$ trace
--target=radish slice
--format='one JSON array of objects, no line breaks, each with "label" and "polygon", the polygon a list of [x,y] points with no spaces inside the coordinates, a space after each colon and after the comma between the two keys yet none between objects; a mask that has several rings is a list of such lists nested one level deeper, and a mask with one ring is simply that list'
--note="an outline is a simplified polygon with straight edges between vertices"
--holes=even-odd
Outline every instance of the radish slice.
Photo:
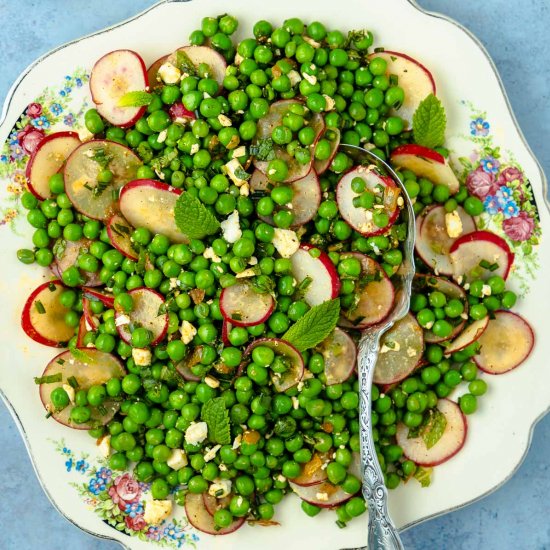
[{"label": "radish slice", "polygon": [[123,215],[134,228],[144,227],[148,229],[153,233],[166,235],[172,241],[178,243],[189,243],[188,237],[180,231],[175,222],[174,213],[176,202],[182,190],[154,180],[143,179],[133,181],[124,186],[120,195],[120,209]]},{"label": "radish slice", "polygon": [[340,144],[341,136],[340,130],[336,128],[328,128],[320,138],[329,141],[331,148],[330,152],[330,156],[325,160],[319,160],[315,159],[313,165],[315,172],[319,175],[323,174],[327,170],[331,164],[338,150]]},{"label": "radish slice", "polygon": [[458,299],[463,303],[464,307],[463,316],[453,319],[446,319],[453,325],[453,329],[450,335],[444,338],[436,336],[431,330],[424,329],[424,338],[427,343],[439,343],[456,337],[463,329],[466,323],[469,306],[468,305],[467,296],[464,290],[458,285],[444,278],[420,274],[416,274],[413,283],[413,287],[414,291],[421,291],[425,292],[438,291],[442,292],[448,299]]},{"label": "radish slice", "polygon": [[[299,227],[306,224],[314,218],[321,202],[322,196],[318,177],[314,170],[311,170],[305,177],[288,184],[293,190],[293,198],[290,204],[280,208],[283,210],[290,210],[294,215],[294,220],[291,226],[293,228]],[[250,187],[252,191],[261,191],[269,193],[273,187],[267,176],[260,171],[256,169],[250,179]],[[275,226],[272,216],[259,216],[262,220],[271,225]]]},{"label": "radish slice", "polygon": [[221,498],[217,498],[213,496],[208,493],[203,493],[202,496],[204,504],[206,510],[212,517],[219,510],[228,508],[230,504],[233,495],[229,495],[225,497]]},{"label": "radish slice", "polygon": [[201,64],[206,64],[209,68],[210,77],[216,80],[221,90],[223,85],[227,64],[223,56],[210,47],[204,46],[185,46],[177,50],[168,56],[166,61],[179,68],[178,57],[178,52],[184,52],[196,69]]},{"label": "radish slice", "polygon": [[184,105],[180,102],[174,104],[167,110],[173,122],[176,123],[185,124],[191,121],[196,119],[195,114],[191,111],[187,110]]},{"label": "radish slice", "polygon": [[123,217],[118,214],[114,214],[109,220],[106,225],[109,238],[113,247],[120,251],[124,256],[132,260],[138,260],[139,256],[134,247],[133,241],[131,239],[131,235],[134,229]]},{"label": "radish slice", "polygon": [[434,150],[429,148],[414,144],[408,144],[397,147],[391,154],[390,161],[394,167],[406,169],[410,170],[420,177],[425,177],[431,180],[435,184],[446,185],[452,194],[458,193],[459,187],[459,183],[457,178],[447,161],[441,154]]},{"label": "radish slice", "polygon": [[384,320],[393,308],[395,292],[393,285],[385,272],[378,262],[363,254],[359,253],[348,253],[342,254],[341,258],[352,257],[359,259],[362,265],[362,276],[372,280],[366,283],[362,288],[358,289],[358,297],[356,306],[351,309],[343,310],[340,319],[340,326],[347,328],[353,328],[360,329],[377,324]]},{"label": "radish slice", "polygon": [[276,355],[282,355],[287,360],[289,367],[287,371],[283,374],[271,373],[271,380],[276,391],[283,392],[298,384],[304,378],[305,367],[302,355],[296,348],[289,343],[283,340],[275,338],[262,338],[254,341],[245,351],[245,356],[249,356],[254,348],[258,346],[263,346],[268,347],[274,351]]},{"label": "radish slice", "polygon": [[326,379],[326,385],[331,385],[343,383],[350,378],[356,368],[357,350],[355,343],[347,333],[337,327],[316,349],[323,355],[325,366],[324,372]]},{"label": "radish slice", "polygon": [[489,323],[489,317],[487,316],[482,319],[475,321],[466,327],[447,347],[444,354],[448,355],[461,350],[478,340],[485,331]]},{"label": "radish slice", "polygon": [[473,358],[479,368],[485,372],[496,375],[505,373],[515,368],[525,361],[530,354],[535,342],[535,338],[533,330],[526,320],[519,315],[508,311],[500,310],[495,312],[495,317],[489,321],[488,326],[478,340],[480,347],[479,354]]},{"label": "radish slice", "polygon": [[96,331],[98,328],[100,323],[98,318],[95,315],[91,309],[91,300],[84,295],[82,298],[83,313],[83,317],[85,322],[85,328],[89,331]]},{"label": "radish slice", "polygon": [[186,357],[176,364],[175,368],[184,379],[190,381],[199,381],[202,379],[194,374],[190,368],[200,363],[202,356],[202,346],[195,346],[193,350],[187,353]]},{"label": "radish slice", "polygon": [[125,128],[134,125],[146,110],[146,106],[136,107],[119,107],[118,103],[126,93],[136,91],[145,91],[148,87],[147,69],[141,56],[132,50],[115,50],[101,57],[93,67],[90,77],[90,90],[98,111],[107,121],[116,126]]},{"label": "radish slice", "polygon": [[[475,231],[457,239],[450,248],[450,259],[453,266],[455,278],[465,276],[470,279],[488,278],[494,275],[498,275],[507,280],[515,256],[504,239],[488,231]],[[479,264],[487,262],[487,268]]]},{"label": "radish slice", "polygon": [[[380,235],[387,232],[398,216],[399,212],[398,199],[400,195],[400,190],[391,178],[382,176],[373,169],[363,166],[349,170],[339,181],[336,190],[336,198],[339,210],[345,221],[357,231],[366,236]],[[387,225],[383,227],[376,226],[372,219],[373,210],[353,206],[353,198],[360,196],[351,189],[352,181],[356,178],[360,178],[365,182],[367,190],[375,194],[381,201],[380,205],[388,215],[389,220]]]},{"label": "radish slice", "polygon": [[49,178],[60,170],[69,156],[81,144],[78,134],[75,132],[65,131],[51,134],[42,139],[32,154],[28,162],[26,169],[26,176],[29,190],[40,200],[46,199],[52,196],[49,186]]},{"label": "radish slice", "polygon": [[[126,147],[117,143],[105,140],[93,140],[83,144],[76,148],[67,160],[64,171],[66,193],[76,209],[83,214],[94,219],[105,221],[113,214],[118,200],[120,188],[130,181],[135,179],[138,167],[142,164],[138,156]],[[106,167],[113,173],[113,179],[106,187],[97,181],[98,174]]]},{"label": "radish slice", "polygon": [[422,358],[424,347],[423,331],[413,315],[409,313],[397,322],[383,335],[375,368],[373,381],[377,384],[393,384],[402,380],[415,370]]},{"label": "radish slice", "polygon": [[167,60],[169,56],[165,55],[158,59],[148,67],[147,72],[147,77],[149,84],[149,91],[155,91],[162,88],[163,84],[159,76],[158,77],[158,72],[162,64]]},{"label": "radish slice", "polygon": [[[415,244],[415,248],[418,255],[427,266],[437,274],[452,275],[454,271],[449,254],[450,249],[459,236],[476,231],[476,226],[473,217],[469,216],[462,207],[458,206],[455,211],[460,220],[462,231],[455,237],[450,237],[447,228],[447,220],[449,215],[443,206],[433,206],[426,209],[417,219],[417,238]],[[452,220],[457,219],[453,216]]]},{"label": "radish slice", "polygon": [[419,465],[429,467],[436,466],[445,462],[458,453],[465,443],[467,432],[467,422],[457,403],[447,399],[440,399],[437,406],[438,410],[445,416],[447,423],[444,431],[441,437],[432,447],[428,449],[422,437],[409,438],[409,429],[402,423],[398,423],[396,436],[398,445],[402,447],[405,456]]},{"label": "radish slice", "polygon": [[302,465],[300,474],[298,477],[291,479],[293,484],[305,487],[319,484],[323,482],[327,479],[326,466],[324,465],[330,461],[331,452],[325,453],[320,453],[316,452],[310,461]]},{"label": "radish slice", "polygon": [[42,284],[31,293],[24,306],[21,319],[22,327],[26,334],[36,342],[53,347],[63,347],[74,334],[74,328],[68,326],[65,322],[65,316],[70,310],[62,305],[59,300],[60,296],[65,289],[61,281],[56,280]]},{"label": "radish slice", "polygon": [[341,284],[336,268],[326,253],[321,251],[319,257],[314,257],[308,252],[312,249],[316,249],[316,247],[306,243],[302,243],[297,251],[291,257],[292,273],[299,285],[306,277],[311,280],[304,293],[304,299],[310,306],[314,306],[337,297],[339,293]]},{"label": "radish slice", "polygon": [[[54,264],[52,264],[52,271],[61,278],[64,272],[69,268],[75,265],[79,256],[88,252],[91,244],[90,240],[83,238],[77,241],[64,241],[64,247],[61,246],[57,248]],[[89,286],[98,286],[102,284],[99,276],[99,272],[95,273],[79,270],[84,280],[84,285]]]},{"label": "radish slice", "polygon": [[220,297],[220,309],[224,319],[233,325],[242,327],[258,325],[266,321],[273,311],[275,305],[273,297],[268,293],[258,293],[248,281],[238,281],[237,283],[222,290]]},{"label": "radish slice", "polygon": [[398,85],[405,91],[405,98],[402,105],[396,109],[392,108],[390,112],[394,115],[400,116],[412,126],[412,120],[414,113],[422,100],[430,94],[436,94],[436,86],[432,75],[428,69],[416,60],[405,54],[392,51],[384,51],[370,54],[369,59],[376,57],[380,57],[386,60],[387,64],[387,76],[396,75],[398,78]]},{"label": "radish slice", "polygon": [[229,339],[229,334],[231,330],[233,327],[232,323],[229,322],[225,320],[223,320],[222,325],[222,332],[221,336],[224,346],[231,346],[231,343]]},{"label": "radish slice", "polygon": [[75,424],[70,419],[72,404],[60,411],[56,411],[50,399],[51,392],[58,387],[68,384],[72,376],[76,379],[79,389],[87,390],[93,385],[102,385],[112,378],[122,378],[126,372],[121,362],[114,355],[90,348],[86,348],[76,356],[70,351],[64,351],[51,360],[44,371],[43,376],[62,374],[62,382],[40,384],[40,398],[47,411],[52,413],[52,417],[61,424],[80,430],[87,430],[98,425],[105,425],[111,420],[120,407],[120,401],[106,399],[103,404],[105,410],[101,412],[95,407],[90,406],[92,414],[90,420],[83,424]]},{"label": "radish slice", "polygon": [[165,304],[164,297],[154,290],[144,287],[138,287],[127,292],[133,297],[133,310],[128,313],[121,311],[116,311],[115,316],[117,323],[117,330],[121,338],[127,343],[131,343],[131,334],[134,328],[138,326],[148,329],[152,333],[151,347],[157,344],[165,337],[168,327],[168,313],[161,313],[162,308]]},{"label": "radish slice", "polygon": [[213,517],[207,510],[203,499],[203,495],[199,494],[187,493],[185,499],[185,512],[188,520],[191,525],[198,530],[211,535],[224,535],[232,533],[241,527],[246,522],[244,517],[234,519],[228,527],[218,528],[215,524]]},{"label": "radish slice", "polygon": [[93,288],[83,287],[84,296],[91,300],[96,300],[100,301],[108,308],[114,308],[114,295],[110,294],[99,291]]},{"label": "radish slice", "polygon": [[[84,313],[80,319],[79,323],[78,330],[76,337],[76,348],[85,348],[84,341],[84,337],[89,331],[85,317]],[[95,347],[96,346],[90,346]]]}]

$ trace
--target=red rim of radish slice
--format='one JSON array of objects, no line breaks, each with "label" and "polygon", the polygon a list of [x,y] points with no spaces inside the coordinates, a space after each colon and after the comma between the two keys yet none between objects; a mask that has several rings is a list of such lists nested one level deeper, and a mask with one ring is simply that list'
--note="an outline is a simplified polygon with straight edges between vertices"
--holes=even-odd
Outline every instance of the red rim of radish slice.
[{"label": "red rim of radish slice", "polygon": [[447,421],[447,424],[441,437],[429,450],[421,437],[409,438],[409,429],[402,423],[398,423],[396,436],[398,445],[402,447],[404,454],[408,459],[412,460],[421,466],[431,467],[439,465],[445,462],[454,456],[460,451],[464,444],[466,439],[468,430],[467,421],[458,404],[448,399],[439,399],[437,407],[440,412],[444,414]]},{"label": "red rim of radish slice", "polygon": [[377,384],[390,385],[398,382],[404,379],[417,368],[422,358],[424,347],[424,340],[423,331],[413,315],[409,313],[397,322],[383,335],[380,344],[380,348],[375,368],[373,381]]},{"label": "red rim of radish slice", "polygon": [[[449,251],[454,270],[454,277],[466,276],[469,277],[474,272],[473,278],[488,278],[495,275],[499,275],[506,280],[509,274],[514,261],[514,254],[510,249],[506,241],[498,235],[488,231],[474,231],[459,238],[454,242]],[[490,264],[497,264],[497,268],[493,270],[485,269],[480,266],[480,261],[486,261]]]},{"label": "red rim of radish slice", "polygon": [[[50,268],[54,274],[60,278],[66,270],[75,265],[80,254],[88,252],[92,241],[86,238],[82,238],[77,241],[65,241],[64,248],[58,248],[55,257],[54,263],[51,264]],[[84,279],[83,285],[90,286],[100,286],[102,283],[99,277],[99,272],[94,273],[81,270],[79,271]]]},{"label": "red rim of radish slice", "polygon": [[140,55],[134,51],[122,49],[108,52],[96,62],[91,72],[89,84],[93,100],[100,115],[113,125],[124,128],[133,126],[146,110],[146,106],[134,107],[119,107],[118,102],[126,93],[136,91],[145,91],[149,85],[146,65]]},{"label": "red rim of radish slice", "polygon": [[170,106],[168,112],[173,122],[176,123],[184,124],[191,121],[196,119],[196,116],[194,112],[188,110],[181,102],[177,102]]},{"label": "red rim of radish slice", "polygon": [[203,346],[197,346],[187,353],[186,357],[176,364],[175,368],[178,372],[185,380],[190,381],[199,381],[202,379],[200,377],[193,374],[191,367],[196,365],[200,363],[202,355]]},{"label": "red rim of radish slice", "polygon": [[276,354],[285,356],[290,361],[291,365],[289,369],[284,374],[271,373],[271,380],[274,387],[277,392],[283,392],[298,384],[304,378],[305,367],[302,355],[293,345],[281,339],[275,338],[262,338],[256,340],[247,347],[244,354],[246,358],[252,353],[253,349],[259,346],[264,346],[273,350]]},{"label": "red rim of radish slice", "polygon": [[[454,271],[449,254],[450,249],[457,239],[457,237],[450,237],[447,231],[446,218],[448,213],[443,206],[434,205],[427,208],[417,218],[417,238],[415,242],[415,249],[417,254],[428,267],[438,274],[449,275],[453,275]],[[466,213],[466,211],[459,205],[455,211],[460,218],[462,225],[462,236],[477,230],[474,218]]]},{"label": "red rim of radish slice", "polygon": [[393,307],[395,296],[395,289],[388,276],[380,264],[371,258],[364,254],[355,252],[342,254],[340,258],[353,257],[358,258],[362,265],[362,275],[373,277],[377,279],[367,283],[362,289],[358,304],[352,312],[343,310],[340,318],[339,325],[346,328],[362,329],[382,322],[389,314]]},{"label": "red rim of radish slice", "polygon": [[29,337],[38,343],[52,347],[62,347],[74,336],[74,328],[68,326],[65,322],[65,314],[71,310],[60,303],[59,298],[65,288],[61,281],[53,280],[39,285],[29,296],[23,308],[21,319],[21,324],[24,331]]},{"label": "red rim of radish slice", "polygon": [[182,51],[187,55],[192,64],[196,67],[202,63],[206,64],[212,72],[211,77],[216,80],[221,91],[223,88],[223,79],[224,81],[227,66],[227,62],[222,55],[213,49],[207,46],[184,46],[174,51],[167,57],[166,61],[177,67],[177,52]]},{"label": "red rim of radish slice", "polygon": [[413,291],[425,290],[442,292],[447,298],[460,300],[464,306],[464,310],[462,316],[456,319],[447,320],[451,323],[456,322],[450,335],[446,337],[438,337],[430,330],[424,328],[424,340],[428,343],[438,343],[452,339],[458,336],[463,329],[466,323],[469,307],[466,293],[460,286],[444,278],[430,275],[416,274],[413,280]]},{"label": "red rim of radish slice", "polygon": [[[299,248],[291,257],[292,273],[298,284],[308,277],[312,280],[304,293],[304,300],[311,306],[318,305],[323,302],[338,297],[341,284],[336,268],[326,253],[318,249],[313,245],[306,243],[302,243]],[[318,257],[313,257],[308,251],[315,249],[320,253]]]},{"label": "red rim of radish slice", "polygon": [[206,508],[202,494],[187,493],[185,500],[185,513],[190,524],[195,528],[202,532],[212,535],[226,535],[235,531],[241,527],[245,523],[246,517],[235,518],[228,527],[218,528],[215,524],[213,517]]},{"label": "red rim of radish slice", "polygon": [[[327,170],[331,164],[338,150],[340,144],[341,136],[340,130],[337,128],[331,128],[326,129],[324,133],[320,136],[318,141],[321,139],[326,139],[329,141],[331,148],[329,157],[325,160],[321,160],[315,159],[313,165],[315,172],[319,175],[323,174]],[[330,134],[333,139],[328,139]]]},{"label": "red rim of radish slice", "polygon": [[[398,199],[401,193],[399,188],[390,177],[380,175],[374,168],[361,166],[352,169],[345,173],[338,183],[336,191],[336,199],[340,213],[346,222],[357,231],[365,236],[374,236],[386,233],[398,217],[400,210],[398,203]],[[357,177],[363,179],[368,190],[376,193],[375,189],[383,186],[383,209],[388,215],[389,220],[387,225],[381,228],[375,225],[372,219],[373,210],[368,210],[364,208],[358,208],[353,205],[353,199],[359,195],[351,189],[352,180]]]},{"label": "red rim of radish slice", "polygon": [[105,293],[94,288],[84,287],[82,289],[84,296],[88,298],[88,299],[101,301],[107,308],[114,308],[114,296],[111,294]]},{"label": "red rim of radish slice", "polygon": [[224,288],[220,296],[220,311],[225,320],[236,326],[243,327],[259,325],[267,320],[273,311],[275,302],[271,294],[267,293],[258,293],[248,281],[236,281],[234,285]]},{"label": "red rim of radish slice", "polygon": [[89,331],[96,331],[99,326],[99,321],[98,319],[91,309],[91,299],[83,295],[82,299],[83,313],[82,317],[84,318],[85,324],[85,328]]},{"label": "red rim of radish slice", "polygon": [[[149,288],[143,287],[138,287],[127,292],[133,297],[133,310],[127,313],[122,311],[115,311],[115,318],[117,325],[117,330],[121,338],[127,343],[131,343],[131,330],[130,325],[138,325],[149,330],[152,334],[151,347],[157,344],[165,337],[168,327],[168,313],[159,313],[165,304],[164,297],[159,293]],[[122,323],[125,317],[129,319],[129,323]]]},{"label": "red rim of radish slice", "polygon": [[43,377],[62,373],[62,381],[53,383],[41,384],[39,389],[42,402],[47,411],[52,413],[52,417],[58,422],[73,429],[86,430],[96,427],[97,423],[104,425],[111,420],[120,407],[120,402],[110,399],[106,399],[103,404],[106,410],[106,414],[102,414],[94,407],[90,406],[92,413],[90,421],[83,424],[74,424],[70,419],[70,415],[73,405],[69,404],[66,408],[56,412],[50,399],[51,391],[68,383],[71,376],[76,379],[79,389],[86,390],[93,385],[102,385],[112,378],[122,378],[126,373],[124,366],[116,356],[91,348],[85,348],[76,356],[69,350],[62,352],[50,361],[43,373]]},{"label": "red rim of radish slice", "polygon": [[316,347],[317,351],[323,355],[325,367],[324,372],[326,379],[326,385],[340,384],[348,380],[354,372],[356,367],[357,353],[357,347],[351,337],[344,331],[337,326],[332,333],[320,344]]},{"label": "red rim of radish slice", "polygon": [[177,228],[174,216],[174,210],[178,197],[182,194],[182,190],[171,186],[165,183],[149,179],[138,179],[128,183],[121,189],[119,206],[122,214],[133,227],[145,227],[153,233],[166,235],[172,241],[178,243],[188,243],[190,239]]},{"label": "red rim of radish slice", "polygon": [[224,319],[222,322],[222,331],[221,335],[222,341],[225,346],[231,346],[231,343],[229,339],[229,334],[233,327],[232,323],[229,322]]},{"label": "red rim of radish slice", "polygon": [[168,59],[169,55],[168,54],[161,57],[151,64],[147,69],[147,77],[149,85],[149,91],[154,91],[162,87],[163,84],[158,77],[158,71],[163,63]]},{"label": "red rim of radish slice", "polygon": [[[75,209],[87,216],[94,219],[105,221],[114,213],[119,196],[119,191],[123,186],[136,177],[137,169],[142,163],[138,156],[126,146],[107,140],[91,140],[76,148],[67,160],[64,168],[65,190]],[[101,192],[93,190],[100,188],[96,177],[103,168],[104,163],[97,162],[94,158],[102,158],[105,156],[109,157],[108,168],[113,174],[113,179]]]},{"label": "red rim of radish slice", "polygon": [[206,492],[202,494],[204,506],[207,512],[212,516],[214,516],[215,512],[221,509],[227,509],[229,506],[233,495],[231,494],[225,497],[217,498]]},{"label": "red rim of radish slice", "polygon": [[[294,218],[291,228],[296,228],[306,224],[314,218],[321,202],[322,195],[318,177],[314,170],[310,170],[308,174],[302,178],[294,181],[287,184],[293,189],[293,198],[290,205],[286,205],[280,208],[282,210],[290,211],[294,214]],[[265,174],[256,168],[251,177],[249,183],[252,191],[261,191],[269,193],[274,186]],[[273,226],[276,225],[271,215],[267,216],[258,215],[263,221]]]},{"label": "red rim of radish slice", "polygon": [[478,340],[481,349],[473,359],[480,369],[488,374],[499,375],[513,370],[525,361],[529,356],[535,344],[535,335],[533,329],[525,319],[516,313],[504,310],[497,310],[494,318],[490,320],[486,329]]},{"label": "red rim of radish slice", "polygon": [[120,214],[114,214],[108,221],[106,225],[108,235],[112,245],[126,257],[132,260],[138,260],[139,256],[134,247],[131,236],[134,229]]},{"label": "red rim of radish slice", "polygon": [[299,476],[292,479],[292,483],[302,487],[306,487],[320,484],[327,479],[326,464],[331,461],[332,450],[326,453],[315,452],[309,462],[301,465],[301,472]]},{"label": "red rim of radish slice", "polygon": [[69,131],[63,131],[50,134],[42,139],[37,146],[30,157],[26,167],[26,176],[29,191],[39,200],[43,200],[51,197],[52,195],[49,185],[49,178],[55,174],[61,169],[72,152],[81,144],[78,133]]},{"label": "red rim of radish slice", "polygon": [[[87,348],[84,344],[84,339],[85,335],[89,332],[84,314],[83,314],[79,321],[78,329],[76,337],[76,348]],[[90,348],[95,348],[95,345],[91,345]]]},{"label": "red rim of radish slice", "polygon": [[477,320],[466,326],[466,328],[452,341],[448,345],[445,350],[445,354],[448,355],[460,351],[479,340],[479,339],[486,329],[489,322],[489,317],[487,316],[482,319]]}]

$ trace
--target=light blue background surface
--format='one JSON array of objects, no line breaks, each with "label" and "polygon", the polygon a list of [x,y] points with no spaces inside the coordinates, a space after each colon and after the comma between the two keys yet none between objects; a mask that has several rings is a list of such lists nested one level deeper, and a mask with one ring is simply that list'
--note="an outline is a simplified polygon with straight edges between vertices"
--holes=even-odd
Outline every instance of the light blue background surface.
[{"label": "light blue background surface", "polygon": [[[546,0],[453,0],[418,0],[425,9],[444,13],[466,26],[481,39],[496,63],[523,132],[546,172],[550,176],[550,49],[548,45],[548,29],[550,25],[550,3]],[[550,414],[535,429],[531,450],[514,478],[498,491],[482,501],[454,513],[425,523],[410,530],[402,536],[407,550],[550,550]],[[0,104],[4,99],[11,84],[29,63],[55,46],[122,20],[153,4],[151,0],[0,0]],[[35,477],[21,438],[5,406],[0,403],[0,523],[1,528],[0,549],[26,549],[56,550],[62,547],[80,550],[108,550],[120,548],[118,544],[93,538],[77,529],[58,514],[47,499]]]}]

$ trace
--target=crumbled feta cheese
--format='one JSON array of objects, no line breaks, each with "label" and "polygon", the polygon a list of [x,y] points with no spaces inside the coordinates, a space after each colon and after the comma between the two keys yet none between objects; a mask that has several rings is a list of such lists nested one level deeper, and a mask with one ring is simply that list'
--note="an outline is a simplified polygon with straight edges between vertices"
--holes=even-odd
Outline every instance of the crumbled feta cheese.
[{"label": "crumbled feta cheese", "polygon": [[325,111],[329,111],[335,108],[335,100],[326,94],[323,94],[324,99],[325,97],[326,103]]},{"label": "crumbled feta cheese", "polygon": [[175,66],[171,62],[166,62],[160,66],[158,71],[158,75],[162,80],[166,84],[175,84],[179,82],[181,77],[181,71]]},{"label": "crumbled feta cheese", "polygon": [[[216,478],[210,486],[208,492],[212,496],[218,498],[222,498],[226,497],[231,494],[232,486],[232,482],[228,479],[224,479]],[[221,464],[220,467],[221,470]]]},{"label": "crumbled feta cheese", "polygon": [[148,525],[159,525],[163,520],[169,516],[172,511],[172,500],[149,500],[145,502],[145,506],[143,518]]},{"label": "crumbled feta cheese", "polygon": [[244,145],[238,147],[233,150],[233,158],[245,156],[246,154],[246,148]]},{"label": "crumbled feta cheese", "polygon": [[189,344],[193,339],[197,333],[197,329],[188,321],[184,319],[180,327],[181,339],[185,344]]},{"label": "crumbled feta cheese", "polygon": [[196,445],[203,442],[206,439],[208,430],[206,422],[193,422],[187,429],[185,433],[185,440],[188,444],[192,445]]},{"label": "crumbled feta cheese", "polygon": [[[382,346],[379,353],[386,353],[390,351],[398,351],[400,350],[400,346],[399,342],[395,341],[393,341],[391,346],[384,344]],[[389,341],[388,344],[390,343]]]},{"label": "crumbled feta cheese", "polygon": [[241,196],[249,196],[250,192],[250,188],[248,182],[246,182],[239,187],[239,191]]},{"label": "crumbled feta cheese", "polygon": [[304,386],[304,382],[302,381],[300,381],[297,386],[297,390],[300,392],[303,388]]},{"label": "crumbled feta cheese", "polygon": [[456,282],[460,285],[461,284],[463,280],[463,276],[461,275],[456,278]]},{"label": "crumbled feta cheese", "polygon": [[164,143],[162,142],[166,141],[167,135],[167,130],[165,129],[160,132],[157,138],[157,141],[160,143]]},{"label": "crumbled feta cheese", "polygon": [[486,284],[485,283],[482,287],[482,288],[481,292],[483,296],[490,296],[492,292],[490,286]]},{"label": "crumbled feta cheese", "polygon": [[298,250],[300,242],[295,232],[291,230],[287,229],[275,228],[272,243],[283,258],[289,258]]},{"label": "crumbled feta cheese", "polygon": [[63,384],[62,387],[68,395],[71,404],[74,404],[75,400],[75,390],[71,385],[67,384]]},{"label": "crumbled feta cheese", "polygon": [[[160,169],[156,168],[154,169],[155,173],[160,180],[164,180],[165,179],[165,175],[164,174]],[[152,203],[153,201],[154,203],[154,199],[150,199]]]},{"label": "crumbled feta cheese", "polygon": [[115,317],[115,326],[119,326],[126,325],[130,323],[130,318],[126,315],[120,315]]},{"label": "crumbled feta cheese", "polygon": [[223,114],[221,114],[217,116],[219,123],[224,127],[228,127],[232,126],[232,122],[230,118]]},{"label": "crumbled feta cheese", "polygon": [[302,37],[304,41],[308,43],[310,45],[315,48],[319,48],[320,47],[320,43],[316,41],[312,38],[308,36],[304,35]]},{"label": "crumbled feta cheese", "polygon": [[303,78],[312,85],[315,85],[317,82],[317,78],[315,75],[311,75],[307,73],[302,73]]},{"label": "crumbled feta cheese", "polygon": [[209,462],[215,458],[217,453],[221,447],[219,444],[210,449],[205,453],[203,459],[204,457],[205,462]]},{"label": "crumbled feta cheese", "polygon": [[137,366],[147,366],[151,364],[152,355],[150,349],[140,348],[132,348],[132,357],[134,361]]},{"label": "crumbled feta cheese", "polygon": [[186,453],[181,449],[173,449],[166,463],[168,466],[174,470],[179,470],[184,467],[188,465],[188,459]]},{"label": "crumbled feta cheese", "polygon": [[196,154],[199,150],[200,149],[200,145],[198,143],[194,143],[196,144],[193,144],[190,150],[190,154],[192,155]]},{"label": "crumbled feta cheese", "polygon": [[302,79],[301,75],[295,70],[291,70],[287,75],[290,81],[291,86],[293,87],[301,81]]},{"label": "crumbled feta cheese", "polygon": [[233,213],[228,216],[228,218],[220,223],[224,239],[229,243],[235,243],[242,235],[242,231],[240,227],[239,218],[239,214],[236,209]]},{"label": "crumbled feta cheese", "polygon": [[430,321],[430,322],[426,324],[425,328],[429,330],[433,327],[434,323],[434,321]]},{"label": "crumbled feta cheese", "polygon": [[98,449],[102,456],[106,458],[108,458],[110,454],[111,448],[110,443],[111,439],[111,435],[104,435],[99,441],[98,445]]},{"label": "crumbled feta cheese", "polygon": [[404,206],[404,200],[402,196],[399,196],[397,199],[397,205],[400,207]]},{"label": "crumbled feta cheese", "polygon": [[205,259],[209,259],[217,263],[221,262],[221,258],[215,254],[212,247],[207,247],[203,253],[203,256]]},{"label": "crumbled feta cheese", "polygon": [[328,494],[325,492],[317,492],[316,495],[317,500],[324,502],[328,501]]},{"label": "crumbled feta cheese", "polygon": [[293,396],[294,397],[291,397],[293,409],[296,410],[299,408],[299,401],[297,397]]},{"label": "crumbled feta cheese", "polygon": [[219,380],[210,375],[209,375],[205,377],[204,382],[210,387],[214,389],[219,388],[220,384]]},{"label": "crumbled feta cheese", "polygon": [[220,463],[219,466],[218,465],[220,471],[224,472],[228,470],[227,466],[223,463]]},{"label": "crumbled feta cheese", "polygon": [[237,172],[245,172],[244,169],[237,158],[233,158],[221,168],[229,177],[235,185],[239,187],[244,184],[248,180],[240,178],[237,174]]},{"label": "crumbled feta cheese", "polygon": [[286,477],[284,475],[280,474],[276,477],[276,481],[283,483],[286,481]]},{"label": "crumbled feta cheese", "polygon": [[242,438],[242,434],[240,434],[236,436],[233,442],[232,447],[235,450],[239,448],[241,444]]},{"label": "crumbled feta cheese", "polygon": [[248,268],[243,271],[239,273],[236,274],[236,278],[247,278],[252,277],[256,275],[256,270],[252,268]]},{"label": "crumbled feta cheese", "polygon": [[445,222],[447,234],[452,238],[456,238],[460,236],[463,231],[463,227],[461,219],[457,211],[453,211],[445,214]]},{"label": "crumbled feta cheese", "polygon": [[413,348],[412,347],[408,347],[407,350],[407,354],[409,357],[413,357],[417,355],[417,351]]},{"label": "crumbled feta cheese", "polygon": [[238,66],[239,65],[241,64],[244,59],[245,58],[238,53],[236,53],[234,59],[234,64]]},{"label": "crumbled feta cheese", "polygon": [[205,92],[203,92],[203,99],[210,98],[212,97],[209,93]]},{"label": "crumbled feta cheese", "polygon": [[470,286],[469,282],[468,284],[467,282],[466,285],[465,283],[463,287],[464,289],[465,290],[469,290]]},{"label": "crumbled feta cheese", "polygon": [[[78,133],[80,141],[83,142],[89,141],[93,139],[94,138],[94,134],[89,131],[84,125],[82,128],[78,130]],[[88,151],[93,157],[93,152],[94,151],[90,150]]]},{"label": "crumbled feta cheese", "polygon": [[468,314],[465,312],[464,312],[459,316],[463,319],[467,320],[468,318]]}]

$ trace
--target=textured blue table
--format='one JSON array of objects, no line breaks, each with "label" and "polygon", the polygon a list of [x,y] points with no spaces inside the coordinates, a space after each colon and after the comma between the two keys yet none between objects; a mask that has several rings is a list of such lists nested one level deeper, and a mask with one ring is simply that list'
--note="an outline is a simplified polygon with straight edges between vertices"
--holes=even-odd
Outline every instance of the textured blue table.
[{"label": "textured blue table", "polygon": [[[546,173],[550,175],[550,107],[550,51],[547,46],[547,30],[550,25],[550,5],[547,0],[523,0],[516,2],[501,0],[466,0],[449,2],[444,0],[419,0],[423,8],[447,14],[466,26],[482,40],[498,67],[520,125]],[[550,549],[549,495],[550,491],[550,414],[535,429],[532,447],[525,461],[514,478],[498,491],[482,501],[454,513],[425,523],[406,532],[403,538],[407,550],[542,550]],[[153,4],[153,0],[91,0],[87,3],[77,0],[0,0],[0,13],[3,17],[0,32],[0,103],[4,100],[11,83],[28,64],[54,46],[120,21]],[[0,463],[0,525],[2,529],[0,549],[11,550],[74,548],[80,550],[103,550],[119,548],[116,543],[95,539],[75,528],[58,514],[47,499],[33,474],[30,462],[18,432],[4,405],[0,403],[0,447],[3,451]]]}]

